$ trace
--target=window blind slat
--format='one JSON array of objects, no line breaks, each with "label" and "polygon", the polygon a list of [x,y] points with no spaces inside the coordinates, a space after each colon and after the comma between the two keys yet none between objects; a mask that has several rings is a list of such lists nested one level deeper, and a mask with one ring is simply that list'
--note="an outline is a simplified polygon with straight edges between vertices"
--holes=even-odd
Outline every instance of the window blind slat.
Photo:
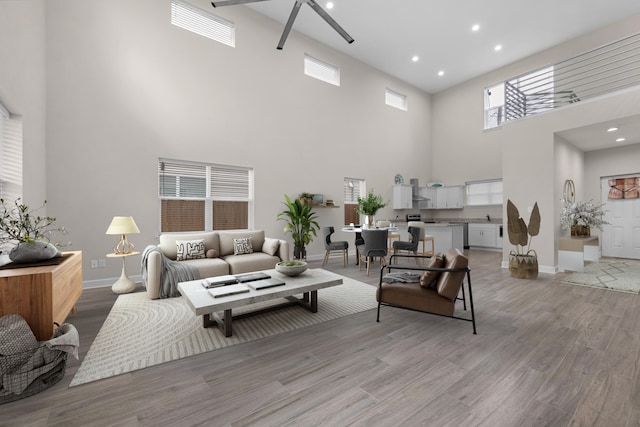
[{"label": "window blind slat", "polygon": [[206,12],[189,4],[176,0],[172,0],[171,5],[171,23],[179,27],[227,45],[235,47],[235,25],[231,22],[225,20],[212,14]]},{"label": "window blind slat", "polygon": [[217,230],[246,229],[250,226],[250,211],[253,194],[253,170],[249,168],[223,165],[165,159],[158,159],[158,192],[161,202],[162,231],[189,231],[211,229]]},{"label": "window blind slat", "polygon": [[21,119],[15,117],[11,118],[7,111],[7,115],[0,114],[0,143],[0,197],[11,201],[22,197],[23,181],[23,146],[22,123]]},{"label": "window blind slat", "polygon": [[322,61],[305,54],[304,61],[304,73],[309,76],[326,82],[340,87],[340,77],[339,68],[335,66]]}]

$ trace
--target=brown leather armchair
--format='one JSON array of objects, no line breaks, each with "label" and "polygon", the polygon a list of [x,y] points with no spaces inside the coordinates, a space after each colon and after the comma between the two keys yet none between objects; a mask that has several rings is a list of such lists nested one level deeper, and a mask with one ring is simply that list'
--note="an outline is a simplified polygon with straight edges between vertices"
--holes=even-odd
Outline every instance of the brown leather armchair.
[{"label": "brown leather armchair", "polygon": [[[467,258],[458,249],[452,248],[441,258],[438,253],[433,257],[426,257],[419,255],[392,255],[392,261],[386,266],[381,268],[379,285],[376,295],[378,302],[377,321],[380,322],[380,309],[382,305],[390,306],[445,316],[472,322],[474,335],[476,332],[476,328],[471,286],[470,271]],[[420,282],[403,282],[397,281],[390,283],[384,282],[385,272],[390,273],[396,270],[402,270],[406,272],[421,272]],[[465,276],[467,281],[471,319],[454,316],[456,300],[463,300],[463,310],[467,310],[464,283]],[[405,258],[431,258],[431,262],[426,266],[413,266],[409,264],[396,264],[395,261]],[[391,273],[385,280],[393,280]],[[462,288],[462,298],[458,297]]]}]

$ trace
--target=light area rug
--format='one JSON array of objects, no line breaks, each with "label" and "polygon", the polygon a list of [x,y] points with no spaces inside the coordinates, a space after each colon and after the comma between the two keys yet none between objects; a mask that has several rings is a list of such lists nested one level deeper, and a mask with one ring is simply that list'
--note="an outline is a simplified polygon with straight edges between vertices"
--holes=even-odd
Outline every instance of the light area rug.
[{"label": "light area rug", "polygon": [[[75,386],[214,350],[279,334],[371,309],[376,308],[375,287],[343,276],[343,285],[318,290],[318,313],[312,313],[298,305],[240,319],[233,320],[233,337],[226,338],[219,328],[203,328],[201,315],[196,317],[183,297],[157,300],[150,300],[144,292],[120,295],[114,305],[69,386]],[[235,314],[266,307],[285,300],[281,299],[249,306],[242,309],[233,309]]]},{"label": "light area rug", "polygon": [[574,273],[565,278],[562,283],[567,284],[584,286],[636,294],[640,293],[640,261],[633,260],[612,258],[613,259],[603,259],[599,262],[593,262],[586,265],[583,273]]}]

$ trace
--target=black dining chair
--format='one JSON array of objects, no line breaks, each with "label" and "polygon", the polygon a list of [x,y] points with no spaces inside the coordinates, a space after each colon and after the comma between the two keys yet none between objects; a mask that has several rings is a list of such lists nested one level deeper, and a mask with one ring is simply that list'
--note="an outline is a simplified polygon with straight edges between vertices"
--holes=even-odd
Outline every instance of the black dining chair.
[{"label": "black dining chair", "polygon": [[322,232],[324,239],[325,254],[323,261],[323,266],[327,264],[330,255],[332,251],[342,251],[344,263],[345,268],[348,262],[348,248],[349,246],[347,241],[339,241],[331,242],[331,236],[335,231],[333,226],[328,227],[322,227]]},{"label": "black dining chair", "polygon": [[[411,252],[415,255],[417,255],[417,251],[420,240],[420,234],[421,230],[420,227],[414,227],[412,226],[407,229],[410,235],[410,241],[394,241],[392,245],[393,247],[394,255],[401,251],[406,251]],[[419,263],[418,258],[416,258],[416,263]]]},{"label": "black dining chair", "polygon": [[359,258],[359,270],[361,270],[362,262],[365,262],[367,267],[367,275],[369,275],[371,262],[373,261],[375,257],[379,257],[381,265],[386,265],[386,257],[388,253],[388,245],[387,241],[388,237],[388,229],[363,229],[361,233],[364,243],[358,246]]}]

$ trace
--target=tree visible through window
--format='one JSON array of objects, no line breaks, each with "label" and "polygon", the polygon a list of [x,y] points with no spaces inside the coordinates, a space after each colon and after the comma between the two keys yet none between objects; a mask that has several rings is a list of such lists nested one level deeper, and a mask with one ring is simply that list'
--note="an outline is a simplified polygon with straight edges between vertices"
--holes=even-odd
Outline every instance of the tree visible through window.
[{"label": "tree visible through window", "polygon": [[164,159],[160,159],[158,165],[158,173],[161,225],[161,232],[173,232],[250,229],[253,223],[253,169],[243,167]]}]

